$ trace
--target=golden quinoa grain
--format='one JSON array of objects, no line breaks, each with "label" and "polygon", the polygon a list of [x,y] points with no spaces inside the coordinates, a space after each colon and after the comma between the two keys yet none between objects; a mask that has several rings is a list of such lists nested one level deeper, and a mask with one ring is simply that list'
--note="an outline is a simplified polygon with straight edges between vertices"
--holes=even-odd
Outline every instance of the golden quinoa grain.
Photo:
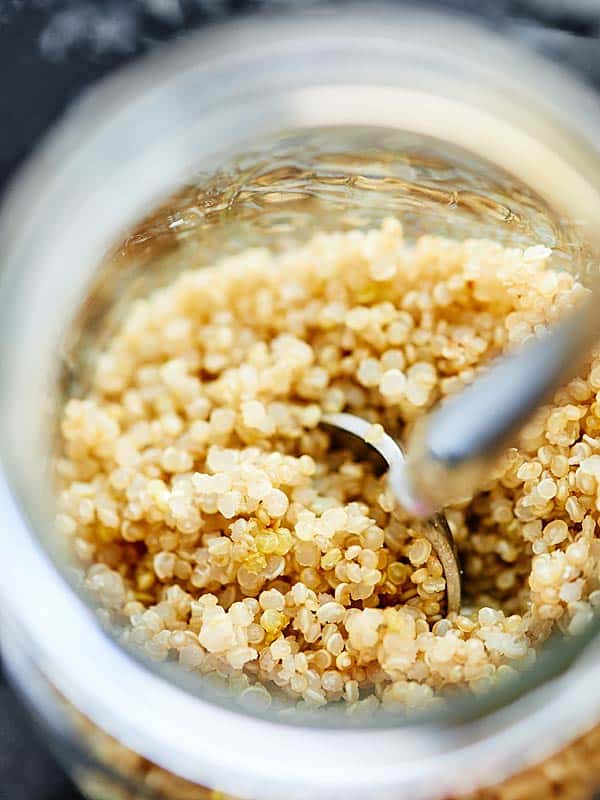
[{"label": "golden quinoa grain", "polygon": [[205,675],[229,675],[243,705],[264,710],[276,689],[313,707],[343,698],[351,713],[367,713],[374,705],[415,707],[434,702],[436,690],[454,683],[478,692],[533,658],[535,650],[557,625],[569,634],[581,632],[599,605],[597,528],[600,475],[600,356],[536,415],[479,495],[446,511],[465,567],[464,583],[471,605],[459,616],[444,618],[444,571],[420,527],[394,506],[383,479],[345,453],[331,449],[328,434],[318,426],[322,413],[345,410],[367,417],[374,440],[384,431],[401,438],[416,418],[470,381],[490,358],[540,332],[580,299],[584,290],[573,277],[547,266],[551,251],[538,245],[524,251],[481,240],[453,241],[427,235],[408,243],[397,220],[388,219],[378,231],[320,234],[304,245],[275,256],[263,250],[248,250],[211,268],[190,271],[134,305],[98,362],[94,383],[86,397],[69,399],[62,417],[64,452],[56,466],[61,481],[57,533],[72,542],[89,590],[116,622],[126,620],[121,637],[157,660],[170,658]]}]

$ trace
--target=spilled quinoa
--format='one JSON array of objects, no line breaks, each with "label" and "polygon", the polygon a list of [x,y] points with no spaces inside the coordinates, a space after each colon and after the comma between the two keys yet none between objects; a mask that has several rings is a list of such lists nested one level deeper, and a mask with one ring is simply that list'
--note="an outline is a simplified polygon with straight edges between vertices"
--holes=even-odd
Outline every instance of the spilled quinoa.
[{"label": "spilled quinoa", "polygon": [[250,706],[267,708],[275,691],[311,707],[342,699],[353,709],[420,707],[456,684],[477,692],[535,660],[535,648],[555,629],[571,635],[583,629],[600,603],[598,518],[600,498],[600,356],[542,409],[473,500],[446,510],[464,567],[465,606],[462,614],[446,616],[444,570],[419,526],[395,506],[382,476],[333,447],[320,423],[321,414],[349,409],[402,438],[413,420],[472,380],[489,359],[535,335],[579,301],[585,290],[571,275],[546,266],[551,251],[539,245],[521,250],[482,240],[456,241],[428,236],[405,242],[399,221],[389,219],[377,230],[317,235],[305,245],[280,254],[251,249],[212,268],[185,272],[172,284],[135,303],[98,363],[88,396],[67,402],[62,421],[64,452],[57,466],[61,486],[58,521],[61,534],[69,539],[83,571],[83,581],[101,609],[122,627],[122,639],[157,660],[176,659],[188,670],[223,676]]}]

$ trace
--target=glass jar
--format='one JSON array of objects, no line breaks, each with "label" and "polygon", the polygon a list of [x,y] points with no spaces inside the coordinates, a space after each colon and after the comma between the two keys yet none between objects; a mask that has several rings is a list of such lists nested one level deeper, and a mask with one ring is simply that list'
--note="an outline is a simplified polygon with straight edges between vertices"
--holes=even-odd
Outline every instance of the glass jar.
[{"label": "glass jar", "polygon": [[[61,399],[74,383],[85,384],[87,368],[127,302],[190,264],[201,265],[256,244],[279,248],[307,239],[314,230],[367,228],[391,214],[401,214],[409,237],[425,232],[490,237],[509,244],[542,243],[553,247],[555,263],[593,281],[600,236],[600,114],[595,96],[553,67],[478,29],[444,16],[380,8],[246,21],[201,32],[116,76],[75,105],[17,179],[0,216],[2,331],[0,343],[1,558],[5,568],[0,588],[3,650],[9,673],[89,797],[239,798],[384,798],[546,797],[559,785],[565,796],[586,796],[599,776],[600,702],[595,677],[599,640],[594,632],[548,649],[534,670],[480,698],[459,698],[442,716],[403,720],[375,715],[350,725],[325,712],[316,722],[250,713],[150,668],[119,648],[69,583],[69,569],[51,534],[51,466]],[[485,794],[485,787],[501,785],[497,794]]]}]

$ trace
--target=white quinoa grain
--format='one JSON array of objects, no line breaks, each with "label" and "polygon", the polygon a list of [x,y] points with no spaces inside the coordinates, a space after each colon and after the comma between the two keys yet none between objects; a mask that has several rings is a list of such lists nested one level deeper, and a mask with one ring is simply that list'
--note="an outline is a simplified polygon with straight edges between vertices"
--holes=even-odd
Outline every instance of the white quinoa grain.
[{"label": "white quinoa grain", "polygon": [[547,543],[551,545],[555,545],[565,540],[568,536],[568,527],[565,521],[559,520],[554,520],[546,525],[543,530],[543,536]]},{"label": "white quinoa grain", "polygon": [[167,552],[159,552],[154,557],[154,570],[157,576],[161,580],[166,580],[173,577],[176,560],[175,554]]},{"label": "white quinoa grain", "polygon": [[380,382],[382,373],[380,364],[378,360],[373,358],[366,358],[361,361],[358,369],[357,376],[360,383],[364,386],[372,387],[373,386],[377,386]]},{"label": "white quinoa grain", "polygon": [[381,394],[385,397],[395,399],[400,398],[403,394],[407,385],[406,376],[398,369],[394,368],[386,371],[382,376],[379,387]]},{"label": "white quinoa grain", "polygon": [[281,517],[286,513],[289,504],[288,499],[284,492],[278,489],[272,489],[263,500],[264,506],[268,514],[272,517]]}]

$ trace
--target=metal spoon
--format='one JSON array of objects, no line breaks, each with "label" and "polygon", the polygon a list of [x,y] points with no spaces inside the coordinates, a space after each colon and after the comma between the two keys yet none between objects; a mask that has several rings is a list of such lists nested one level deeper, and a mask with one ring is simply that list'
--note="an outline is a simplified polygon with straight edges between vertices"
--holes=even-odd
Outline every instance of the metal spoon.
[{"label": "metal spoon", "polygon": [[[395,494],[403,505],[403,488],[405,484],[405,455],[398,442],[386,433],[372,443],[365,438],[372,426],[369,422],[355,415],[346,413],[324,415],[321,425],[333,430],[343,446],[350,450],[360,457],[367,457],[370,461],[374,458],[388,470],[388,480]],[[460,568],[456,546],[445,516],[439,512],[429,518],[423,530],[424,536],[429,540],[442,565],[446,582],[447,613],[460,612],[461,600]]]},{"label": "metal spoon", "polygon": [[600,315],[597,304],[600,288],[597,278],[595,289],[577,309],[552,327],[546,334],[527,343],[514,354],[500,358],[469,386],[419,421],[408,440],[406,455],[395,440],[385,434],[373,444],[365,439],[371,425],[360,417],[344,413],[326,415],[322,421],[330,427],[342,431],[353,439],[350,449],[367,446],[383,458],[389,469],[389,482],[400,503],[415,516],[429,519],[428,536],[443,566],[447,583],[448,611],[460,608],[460,569],[455,546],[446,521],[440,510],[452,502],[469,498],[489,474],[499,453],[507,447],[538,406],[577,372],[590,350],[600,340]]}]

